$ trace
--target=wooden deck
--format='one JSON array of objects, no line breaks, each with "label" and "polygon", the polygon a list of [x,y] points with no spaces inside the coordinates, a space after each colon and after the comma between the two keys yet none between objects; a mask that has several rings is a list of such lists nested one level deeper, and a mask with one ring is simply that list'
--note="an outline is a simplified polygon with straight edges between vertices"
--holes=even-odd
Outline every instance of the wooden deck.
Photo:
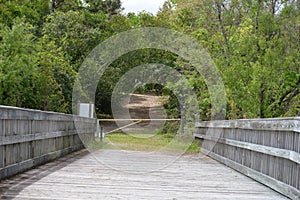
[{"label": "wooden deck", "polygon": [[[207,200],[212,199],[232,199],[247,200],[252,199],[275,200],[287,199],[274,191],[239,173],[209,158],[192,155],[183,156],[171,165],[158,171],[143,173],[130,173],[135,171],[131,161],[118,156],[123,155],[115,150],[104,150],[97,152],[101,157],[102,163],[109,162],[113,157],[114,162],[109,163],[114,164],[121,168],[129,169],[129,171],[120,171],[112,168],[99,162],[86,150],[82,150],[42,166],[1,182],[0,187],[0,193],[1,199],[18,199],[22,200],[31,199],[58,199],[63,200],[72,199],[103,199],[107,200],[114,199],[158,199],[179,200],[194,199],[198,200],[203,199]],[[145,167],[156,165],[159,161],[171,159],[173,155],[165,155],[161,154],[150,162],[141,164]],[[129,152],[139,160],[140,157],[146,157],[149,155],[144,152]]]}]

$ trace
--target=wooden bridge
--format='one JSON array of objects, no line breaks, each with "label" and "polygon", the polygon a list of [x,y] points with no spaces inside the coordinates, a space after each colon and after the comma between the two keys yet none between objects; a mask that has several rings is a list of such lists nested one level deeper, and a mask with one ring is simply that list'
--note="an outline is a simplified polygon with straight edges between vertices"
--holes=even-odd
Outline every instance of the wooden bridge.
[{"label": "wooden bridge", "polygon": [[[201,140],[203,152],[209,155],[185,155],[178,158],[171,154],[150,154],[146,152],[107,150],[99,150],[91,153],[84,148],[77,132],[78,131],[84,141],[93,140],[96,120],[57,113],[45,112],[1,106],[0,111],[0,193],[1,199],[124,199],[231,199],[300,199],[300,187],[299,182],[300,162],[300,118],[203,122],[196,125],[198,131],[194,137]],[[169,165],[153,171],[145,172],[149,168],[155,168],[164,160],[175,160]],[[74,120],[82,125],[80,130],[75,131]],[[124,156],[124,152],[130,156],[131,160]],[[146,162],[140,158],[147,158]],[[135,173],[140,171],[144,173]]]}]

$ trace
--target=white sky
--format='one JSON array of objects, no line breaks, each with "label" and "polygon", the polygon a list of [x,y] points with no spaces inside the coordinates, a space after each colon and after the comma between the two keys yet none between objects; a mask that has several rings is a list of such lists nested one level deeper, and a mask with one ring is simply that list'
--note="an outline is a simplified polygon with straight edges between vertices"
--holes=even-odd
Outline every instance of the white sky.
[{"label": "white sky", "polygon": [[122,6],[124,9],[123,13],[124,12],[126,13],[133,12],[137,13],[144,10],[149,12],[153,14],[156,14],[165,1],[166,0],[121,0],[122,2]]}]

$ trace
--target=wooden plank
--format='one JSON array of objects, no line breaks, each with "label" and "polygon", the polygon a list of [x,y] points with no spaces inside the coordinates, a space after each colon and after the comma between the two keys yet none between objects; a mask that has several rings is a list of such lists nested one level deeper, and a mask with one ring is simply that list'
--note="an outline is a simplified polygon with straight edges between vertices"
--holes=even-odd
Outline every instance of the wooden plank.
[{"label": "wooden plank", "polygon": [[283,149],[276,148],[260,145],[250,143],[246,142],[242,142],[234,140],[227,139],[221,138],[215,138],[201,134],[194,134],[194,137],[201,139],[208,140],[233,146],[258,152],[270,155],[287,159],[292,161],[298,164],[300,164],[300,154],[294,151],[287,150]]},{"label": "wooden plank", "polygon": [[[74,122],[75,121],[83,127],[78,127],[80,133],[86,136],[86,140],[88,141],[93,139],[95,128],[97,122],[96,119],[84,118],[60,113],[48,112],[4,106],[0,106],[0,179],[9,176],[19,173],[31,167],[33,161],[33,167],[48,161],[55,155],[65,155],[57,152],[70,152],[69,149],[75,149],[79,146],[83,147],[82,143],[79,137]],[[78,137],[75,144],[74,142],[74,134]]]},{"label": "wooden plank", "polygon": [[286,131],[293,131],[299,133],[300,133],[300,117],[294,117],[292,118],[281,118],[259,119],[250,119],[230,120],[208,121],[198,122],[195,124],[196,128],[206,127],[209,128],[234,128],[250,130],[259,130]]},{"label": "wooden plank", "polygon": [[[178,159],[172,155],[162,154],[151,155],[149,152],[132,152],[126,151],[135,161],[133,162],[125,158],[122,151],[110,150],[103,150],[88,155],[87,150],[68,155],[53,162],[4,181],[0,184],[1,192],[1,198],[26,199],[50,199],[65,200],[76,199],[80,200],[91,199],[137,199],[141,200],[150,199],[160,199],[176,200],[183,199],[198,200],[200,199],[211,200],[225,199],[254,200],[262,199],[267,200],[286,200],[288,199],[270,189],[243,175],[207,157],[191,155],[186,155]],[[159,166],[161,161],[171,159],[177,160],[167,167],[148,173],[134,173],[133,169],[137,166],[145,169]],[[117,166],[121,167],[124,171],[116,170],[103,164],[108,162],[113,163]],[[141,157],[150,159],[146,162],[141,162]]]},{"label": "wooden plank", "polygon": [[299,200],[300,198],[300,191],[295,188],[290,186],[271,177],[258,172],[250,168],[248,168],[242,165],[224,157],[218,155],[212,152],[206,151],[207,150],[202,150],[202,152],[217,160],[226,165],[252,178],[257,181],[261,182],[263,184],[273,189],[294,200]]},{"label": "wooden plank", "polygon": [[202,149],[216,155],[220,160],[224,159],[227,163],[234,162],[228,166],[235,167],[237,163],[240,170],[246,170],[250,169],[254,172],[262,175],[252,176],[258,180],[262,177],[267,180],[268,184],[273,188],[287,195],[293,199],[298,199],[296,195],[300,196],[300,187],[299,183],[300,171],[300,152],[299,148],[300,128],[300,116],[293,118],[263,119],[221,121],[201,122],[196,124],[197,130],[196,137],[202,139]]},{"label": "wooden plank", "polygon": [[0,141],[0,145],[7,145],[9,144],[22,143],[37,140],[42,140],[54,138],[58,137],[62,137],[66,136],[75,135],[77,134],[76,130],[71,130],[69,131],[64,131],[48,132],[44,132],[31,134],[23,135],[19,135],[8,137],[3,137]]},{"label": "wooden plank", "polygon": [[0,169],[0,179],[2,179],[10,177],[18,173],[20,173],[32,168],[38,166],[42,164],[58,158],[70,153],[77,151],[83,148],[83,147],[82,143],[81,145],[78,145],[70,147],[49,153],[39,156],[37,156],[32,159],[28,159],[24,161],[13,164]]}]

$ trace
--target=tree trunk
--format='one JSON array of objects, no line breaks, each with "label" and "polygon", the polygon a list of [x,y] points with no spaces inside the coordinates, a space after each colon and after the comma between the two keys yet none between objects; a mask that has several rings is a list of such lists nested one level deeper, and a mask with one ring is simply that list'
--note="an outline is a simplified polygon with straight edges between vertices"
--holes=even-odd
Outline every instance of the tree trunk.
[{"label": "tree trunk", "polygon": [[263,84],[261,84],[260,87],[260,95],[259,93],[260,99],[260,118],[264,118],[265,117],[264,114],[264,93]]},{"label": "tree trunk", "polygon": [[55,10],[55,0],[50,0],[50,14],[54,12]]}]

